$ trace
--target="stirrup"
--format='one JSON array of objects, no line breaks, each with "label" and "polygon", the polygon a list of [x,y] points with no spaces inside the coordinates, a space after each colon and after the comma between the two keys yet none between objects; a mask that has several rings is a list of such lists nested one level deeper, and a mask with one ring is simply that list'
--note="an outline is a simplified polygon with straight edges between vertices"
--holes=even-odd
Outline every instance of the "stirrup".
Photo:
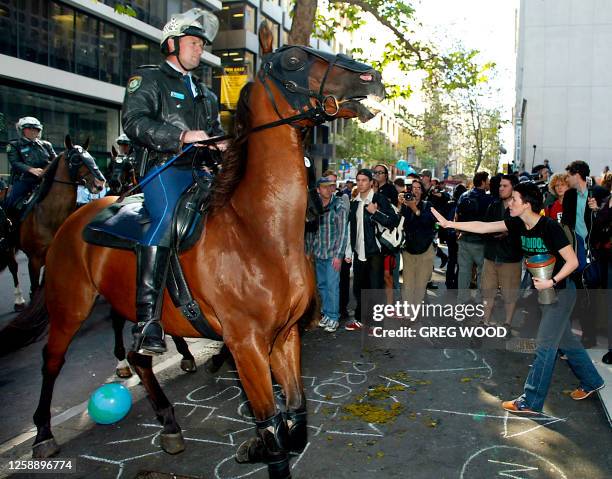
[{"label": "stirrup", "polygon": [[[153,356],[161,355],[167,351],[165,343],[165,333],[161,324],[156,321],[150,320],[146,322],[139,322],[134,325],[132,329],[132,332],[134,340],[132,350],[139,354]],[[148,335],[145,332],[146,328],[153,323],[157,323],[162,333],[161,340],[160,338],[161,346],[152,345],[144,348],[143,344]]]}]

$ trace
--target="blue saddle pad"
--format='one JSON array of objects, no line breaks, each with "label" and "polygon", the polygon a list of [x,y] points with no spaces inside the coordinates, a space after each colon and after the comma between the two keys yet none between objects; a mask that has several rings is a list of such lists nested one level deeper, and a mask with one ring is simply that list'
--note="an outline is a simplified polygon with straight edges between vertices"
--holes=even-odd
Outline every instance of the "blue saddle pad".
[{"label": "blue saddle pad", "polygon": [[100,212],[86,227],[83,234],[86,241],[96,244],[127,249],[132,249],[135,243],[141,243],[152,222],[144,205],[144,196],[140,194],[126,198],[122,203],[113,203]]}]

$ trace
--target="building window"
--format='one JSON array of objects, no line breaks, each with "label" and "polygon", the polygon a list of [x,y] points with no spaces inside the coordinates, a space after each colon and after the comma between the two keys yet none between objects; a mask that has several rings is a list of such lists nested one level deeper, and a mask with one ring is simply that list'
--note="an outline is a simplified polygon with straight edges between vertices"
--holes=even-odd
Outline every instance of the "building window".
[{"label": "building window", "polygon": [[122,80],[121,73],[121,69],[120,52],[123,53],[122,48],[120,51],[120,46],[125,44],[125,38],[120,38],[126,34],[118,28],[108,23],[100,22],[99,49],[99,80],[115,84],[120,84]]},{"label": "building window", "polygon": [[253,33],[256,33],[256,13],[254,8],[250,5],[243,3],[232,3],[224,5],[222,11],[218,14],[220,22],[220,30],[224,31],[229,30],[247,30]]},{"label": "building window", "polygon": [[19,58],[36,63],[48,64],[48,31],[49,27],[48,6],[48,2],[44,0],[25,0],[17,3],[18,7],[16,8],[17,18]]},{"label": "building window", "polygon": [[93,78],[98,78],[98,19],[82,13],[77,13],[76,17],[75,44],[75,57],[76,69],[75,73]]},{"label": "building window", "polygon": [[17,27],[18,23],[17,18],[18,14],[15,5],[15,0],[0,0],[0,37],[3,39],[0,42],[0,53],[12,56],[17,58],[17,42],[18,44]]},{"label": "building window", "polygon": [[75,142],[82,144],[88,136],[90,140],[90,146],[89,150],[98,161],[99,166],[103,167],[107,153],[107,147],[119,132],[119,118],[120,112],[118,108],[112,108],[78,100],[72,97],[58,96],[37,91],[4,85],[0,85],[0,111],[4,113],[6,128],[0,129],[0,144],[18,137],[14,126],[18,119],[24,116],[33,116],[39,119],[44,126],[43,138],[51,142],[58,152],[64,150],[64,138],[66,134],[70,134]]},{"label": "building window", "polygon": [[243,49],[236,49],[234,50],[226,50],[216,51],[213,53],[221,58],[222,68],[217,70],[217,74],[213,78],[213,91],[218,94],[221,105],[221,109],[227,111],[232,111],[236,109],[237,102],[240,91],[246,82],[253,80],[254,74],[254,69],[256,58],[253,53]]},{"label": "building window", "polygon": [[74,10],[54,2],[50,6],[50,36],[49,66],[71,72],[74,72],[74,23],[75,17]]}]

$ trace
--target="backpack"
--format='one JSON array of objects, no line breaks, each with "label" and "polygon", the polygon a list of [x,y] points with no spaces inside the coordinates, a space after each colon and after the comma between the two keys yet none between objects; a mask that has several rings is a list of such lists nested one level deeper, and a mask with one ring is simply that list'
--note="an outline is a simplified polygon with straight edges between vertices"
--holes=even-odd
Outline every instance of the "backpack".
[{"label": "backpack", "polygon": [[479,206],[477,201],[468,194],[464,195],[458,202],[456,209],[458,220],[462,222],[467,221],[478,221],[483,219],[479,217]]},{"label": "backpack", "polygon": [[403,247],[405,242],[404,221],[405,219],[403,215],[399,216],[399,210],[395,205],[391,205],[394,211],[400,218],[399,224],[391,230],[375,222],[376,236],[381,246],[386,249],[389,253],[394,254],[398,253]]}]

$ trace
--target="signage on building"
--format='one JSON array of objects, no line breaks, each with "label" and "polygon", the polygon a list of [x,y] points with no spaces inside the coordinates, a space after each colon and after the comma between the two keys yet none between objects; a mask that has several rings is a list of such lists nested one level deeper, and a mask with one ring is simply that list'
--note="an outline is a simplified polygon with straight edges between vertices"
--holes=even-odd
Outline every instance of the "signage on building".
[{"label": "signage on building", "polygon": [[236,109],[241,89],[247,83],[248,79],[247,70],[246,66],[233,66],[224,68],[224,74],[221,78],[221,102],[227,109],[232,110]]}]

